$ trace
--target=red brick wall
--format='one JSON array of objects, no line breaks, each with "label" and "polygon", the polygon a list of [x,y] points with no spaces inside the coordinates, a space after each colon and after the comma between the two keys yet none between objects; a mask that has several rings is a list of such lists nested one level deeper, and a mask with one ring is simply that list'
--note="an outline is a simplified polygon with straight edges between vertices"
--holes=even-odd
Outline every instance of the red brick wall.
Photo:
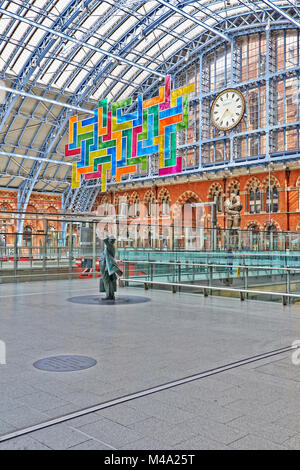
[{"label": "red brick wall", "polygon": [[[246,196],[249,191],[249,186],[254,179],[258,182],[262,193],[264,194],[269,183],[269,175],[267,171],[253,175],[247,174],[222,179],[188,182],[162,186],[141,188],[134,188],[125,191],[117,190],[109,195],[109,202],[116,203],[119,196],[128,196],[131,201],[133,198],[134,194],[138,194],[140,202],[145,201],[149,195],[151,190],[157,202],[163,188],[169,192],[170,196],[170,205],[177,203],[182,204],[190,197],[197,201],[205,202],[209,202],[209,193],[212,186],[218,183],[224,191],[225,184],[225,195],[228,196],[230,187],[233,183],[238,183],[240,188],[240,195],[243,208],[241,212],[241,228],[245,229],[252,223],[256,223],[261,229],[265,228],[269,221],[269,215],[265,210],[255,214],[250,214],[246,201]],[[290,231],[300,230],[299,192],[300,190],[300,169],[272,171],[271,175],[271,179],[277,186],[279,198],[279,208],[277,213],[271,213],[271,221],[277,226],[278,230],[292,230]],[[218,213],[218,225],[223,228],[225,224],[225,217],[224,213]],[[107,195],[102,193],[97,198],[94,207],[95,208],[102,202]],[[143,218],[145,214],[139,216]]]}]

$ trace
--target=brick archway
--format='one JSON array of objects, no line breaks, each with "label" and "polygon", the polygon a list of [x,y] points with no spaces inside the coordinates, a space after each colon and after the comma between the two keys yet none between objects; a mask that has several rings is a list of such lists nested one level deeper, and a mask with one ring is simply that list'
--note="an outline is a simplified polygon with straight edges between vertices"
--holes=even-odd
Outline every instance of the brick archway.
[{"label": "brick archway", "polygon": [[250,187],[254,188],[254,187],[259,189],[262,190],[264,189],[264,185],[263,184],[257,177],[253,176],[250,178],[249,178],[244,187],[244,190],[248,191],[250,188]]},{"label": "brick archway", "polygon": [[198,202],[202,202],[200,196],[196,193],[192,191],[185,191],[177,200],[174,206],[173,208],[172,206],[173,216],[175,218],[179,218],[181,215],[181,211],[184,204],[190,199],[195,199],[197,203]]},{"label": "brick archway", "polygon": [[263,226],[259,222],[255,220],[253,220],[249,221],[244,227],[244,230],[249,230],[251,226],[256,226],[260,229],[258,230],[263,230]]},{"label": "brick archway", "polygon": [[271,221],[268,220],[264,222],[263,227],[264,230],[267,230],[268,227],[272,225],[274,225],[276,227],[277,231],[281,231],[281,228],[279,224],[276,220],[272,219],[269,220]]}]

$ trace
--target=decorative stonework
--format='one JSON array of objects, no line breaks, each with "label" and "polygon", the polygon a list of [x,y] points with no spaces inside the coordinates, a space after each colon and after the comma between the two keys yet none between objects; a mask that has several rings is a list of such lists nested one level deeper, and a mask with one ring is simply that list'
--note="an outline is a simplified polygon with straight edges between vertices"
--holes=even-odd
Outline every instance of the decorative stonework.
[{"label": "decorative stonework", "polygon": [[202,202],[202,201],[199,195],[192,191],[185,191],[177,200],[175,204],[175,207],[173,207],[173,217],[175,218],[179,218],[181,215],[181,211],[182,207],[185,203],[187,201],[190,199],[194,199],[198,202]]},{"label": "decorative stonework", "polygon": [[269,185],[278,187],[276,188],[279,189],[280,189],[280,184],[279,180],[272,175],[272,176],[265,177],[262,183],[263,188],[266,190],[266,189]]},{"label": "decorative stonework", "polygon": [[233,189],[236,187],[239,194],[240,188],[240,182],[236,179],[232,179],[228,184],[226,190],[226,197],[229,197]]},{"label": "decorative stonework", "polygon": [[250,178],[249,179],[246,184],[244,188],[244,190],[248,191],[251,188],[255,189],[257,188],[261,190],[261,191],[264,190],[264,186],[260,180],[256,177],[254,176]]},{"label": "decorative stonework", "polygon": [[144,195],[144,201],[147,202],[148,202],[151,197],[155,200],[155,196],[153,191],[154,190],[150,189],[146,191]]},{"label": "decorative stonework", "polygon": [[169,200],[171,200],[170,193],[168,189],[164,187],[162,187],[158,193],[158,201],[163,201],[161,200],[165,197],[169,198]]},{"label": "decorative stonework", "polygon": [[258,230],[263,230],[263,226],[259,222],[255,220],[253,220],[249,221],[244,227],[244,230],[248,230],[249,228],[253,226],[256,226],[260,229]]},{"label": "decorative stonework", "polygon": [[277,230],[277,231],[281,231],[281,228],[279,224],[276,220],[272,219],[269,220],[271,221],[268,220],[263,223],[263,229],[266,230],[267,230],[267,228],[271,225],[272,225],[276,226]]},{"label": "decorative stonework", "polygon": [[207,197],[208,201],[212,201],[213,200],[213,196],[215,192],[217,192],[221,194],[223,197],[223,188],[221,184],[217,182],[213,182],[209,188]]},{"label": "decorative stonework", "polygon": [[133,204],[137,197],[139,200],[139,194],[135,191],[130,195],[129,200],[130,204]]}]

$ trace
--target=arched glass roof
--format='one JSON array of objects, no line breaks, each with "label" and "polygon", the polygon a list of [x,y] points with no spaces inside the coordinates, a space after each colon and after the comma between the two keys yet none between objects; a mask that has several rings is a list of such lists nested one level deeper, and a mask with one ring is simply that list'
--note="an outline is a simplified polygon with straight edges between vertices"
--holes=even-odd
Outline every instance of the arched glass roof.
[{"label": "arched glass roof", "polygon": [[[199,48],[215,41],[229,41],[239,26],[237,19],[243,15],[244,25],[261,22],[261,14],[272,17],[275,12],[283,21],[294,21],[294,26],[300,26],[299,2],[295,0],[272,1],[226,0],[176,1],[155,0],[151,1],[133,0],[0,0],[0,188],[20,189],[20,207],[31,190],[64,193],[70,189],[71,172],[70,159],[64,157],[68,117],[78,112],[83,118],[84,112],[76,109],[92,110],[100,99],[107,98],[109,102],[127,97],[138,92],[157,91],[159,82],[164,76],[175,72],[178,62],[191,57]],[[74,110],[62,107],[62,103],[68,103]],[[34,98],[41,97],[44,101]]]}]

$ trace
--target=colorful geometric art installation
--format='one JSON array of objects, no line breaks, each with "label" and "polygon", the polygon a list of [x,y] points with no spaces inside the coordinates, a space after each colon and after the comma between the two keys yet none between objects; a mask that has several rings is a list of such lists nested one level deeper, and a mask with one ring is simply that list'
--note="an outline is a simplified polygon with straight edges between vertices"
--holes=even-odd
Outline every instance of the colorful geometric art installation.
[{"label": "colorful geometric art installation", "polygon": [[163,176],[181,172],[182,166],[182,157],[176,155],[176,131],[183,129],[188,127],[188,94],[195,90],[195,85],[191,84],[171,91],[171,80],[169,75],[165,80],[165,85],[159,88],[159,96],[143,101],[143,95],[138,95],[136,111],[126,113],[123,108],[127,108],[132,105],[132,97],[111,104],[111,110],[109,110],[107,100],[100,100],[98,109],[94,111],[94,116],[78,122],[78,116],[74,116],[69,119],[69,142],[65,147],[65,156],[81,157],[79,161],[73,162],[72,173],[72,188],[80,188],[82,174],[85,180],[94,179],[101,179],[101,191],[106,192],[107,181],[113,180],[120,183],[122,175],[137,172],[137,164],[141,164],[142,170],[147,170],[148,157],[159,154],[159,176]]}]

